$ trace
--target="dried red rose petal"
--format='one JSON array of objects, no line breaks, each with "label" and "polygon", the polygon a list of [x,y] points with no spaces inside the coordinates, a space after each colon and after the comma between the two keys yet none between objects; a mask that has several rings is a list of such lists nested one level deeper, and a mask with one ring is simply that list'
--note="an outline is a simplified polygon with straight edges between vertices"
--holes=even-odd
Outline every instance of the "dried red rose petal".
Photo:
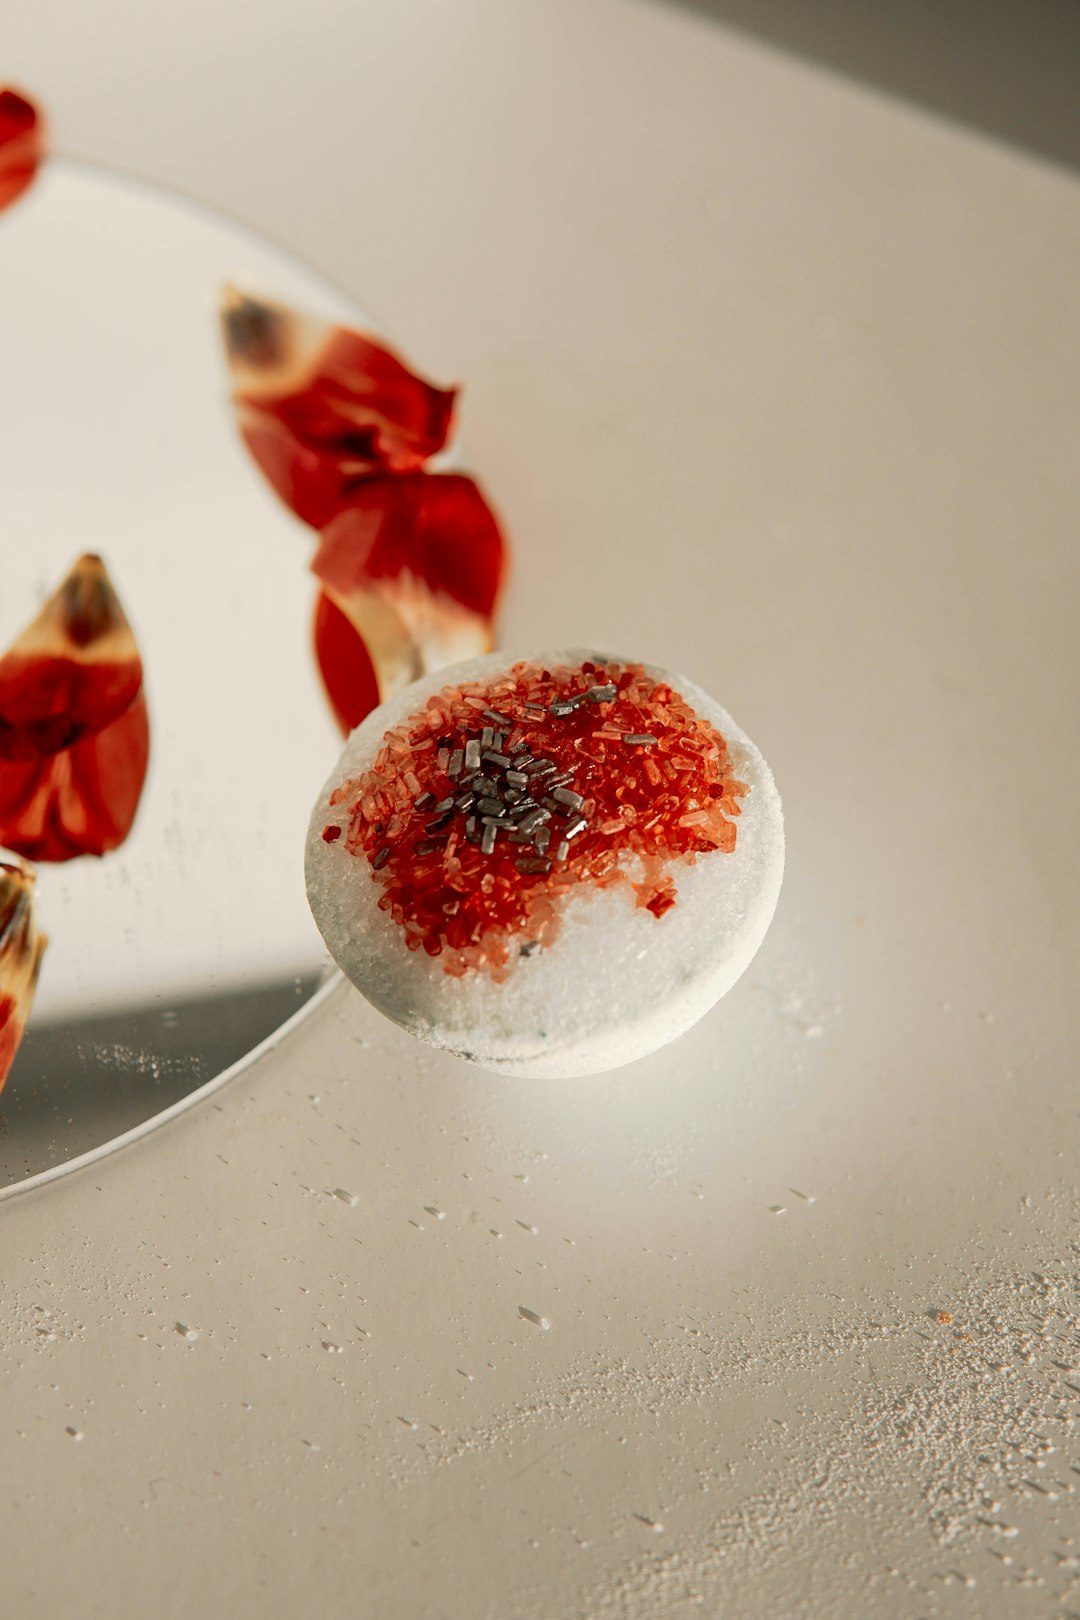
[{"label": "dried red rose petal", "polygon": [[43,154],[43,121],[34,104],[11,88],[0,89],[0,209],[5,208],[25,191],[34,178]]},{"label": "dried red rose petal", "polygon": [[0,844],[30,859],[61,862],[83,854],[101,855],[121,844],[132,826],[146,773],[149,749],[148,719],[142,691],[142,667],[135,639],[100,557],[89,555],[81,557],[37,618],[0,663]]},{"label": "dried red rose petal", "polygon": [[269,482],[294,513],[314,528],[322,529],[350,498],[357,486],[374,473],[414,472],[446,445],[451,428],[456,390],[439,388],[412,372],[394,352],[371,335],[327,323],[230,288],[224,294],[222,318],[226,350],[236,390],[234,396],[244,440]]},{"label": "dried red rose petal", "polygon": [[[505,567],[505,546],[495,518],[475,481],[464,474],[418,474],[368,479],[325,530],[311,567],[339,616],[320,608],[316,620],[316,648],[327,691],[343,729],[349,730],[380,701],[426,671],[485,652],[491,648],[493,617]],[[363,645],[349,647],[343,618]]]},{"label": "dried red rose petal", "polygon": [[422,672],[488,649],[492,644],[492,618],[505,566],[505,547],[497,522],[475,482],[464,475],[429,473],[425,464],[445,445],[451,430],[455,391],[437,388],[411,371],[391,350],[367,334],[317,321],[275,303],[226,289],[222,318],[242,437],[271,484],[295,515],[323,532],[313,567],[323,587],[316,606],[314,633],[317,658],[331,707],[344,732],[353,728],[379,701]]},{"label": "dried red rose petal", "polygon": [[316,655],[327,698],[343,735],[348,735],[380,702],[377,676],[364,640],[345,615],[326,594],[320,591],[316,600],[313,633]]},{"label": "dried red rose petal", "polygon": [[33,872],[5,863],[0,865],[0,1087],[2,1091],[26,1025],[47,941],[36,929],[33,904]]}]

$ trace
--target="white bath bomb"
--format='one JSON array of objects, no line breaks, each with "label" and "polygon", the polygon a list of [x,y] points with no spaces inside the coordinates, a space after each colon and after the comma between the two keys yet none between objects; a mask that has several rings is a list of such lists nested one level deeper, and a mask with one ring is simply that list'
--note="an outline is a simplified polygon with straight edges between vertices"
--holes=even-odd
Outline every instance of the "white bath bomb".
[{"label": "white bath bomb", "polygon": [[[374,1007],[418,1038],[495,1072],[524,1077],[562,1077],[600,1072],[642,1057],[687,1031],[737,981],[758,949],[774,913],[783,876],[784,838],[780,800],[769,767],[756,747],[719,704],[683,677],[624,658],[575,650],[535,655],[496,654],[427,675],[378,708],[352,733],[313,810],[305,854],[310,907],[333,958]],[[725,809],[691,799],[690,826],[681,829],[671,796],[697,778],[680,774],[718,745]],[[660,835],[649,827],[652,793],[678,839],[735,831],[734,843],[651,860],[640,852]],[[462,953],[459,947],[468,917],[494,903],[519,914]],[[525,711],[522,693],[541,675],[553,676],[542,708]],[[660,692],[659,723],[630,698],[650,689]],[[550,713],[550,698],[578,697],[570,713]],[[606,681],[633,670],[612,701]],[[634,809],[612,816],[623,792]],[[478,751],[493,758],[470,766]]]}]

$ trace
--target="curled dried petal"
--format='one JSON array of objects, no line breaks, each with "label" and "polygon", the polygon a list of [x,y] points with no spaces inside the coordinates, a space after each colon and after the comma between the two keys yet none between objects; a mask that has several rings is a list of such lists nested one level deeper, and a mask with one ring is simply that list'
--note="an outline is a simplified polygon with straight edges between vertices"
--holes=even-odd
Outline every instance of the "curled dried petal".
[{"label": "curled dried petal", "polygon": [[502,579],[505,549],[499,527],[475,480],[466,475],[417,473],[410,476],[370,479],[358,490],[350,502],[325,529],[311,567],[325,588],[342,597],[371,582],[396,585],[406,573],[412,575],[432,593],[447,596],[479,618],[493,617]]},{"label": "curled dried petal", "polygon": [[17,199],[32,182],[42,157],[44,129],[42,117],[32,102],[11,88],[0,89],[0,211]]},{"label": "curled dried petal", "polygon": [[317,595],[313,630],[316,656],[328,700],[343,734],[347,735],[380,701],[378,684],[374,667],[365,642],[348,618],[323,591]]},{"label": "curled dried petal", "polygon": [[[368,479],[323,533],[312,567],[337,615],[319,607],[316,623],[316,647],[324,681],[339,720],[349,730],[379,701],[425,672],[490,650],[493,639],[493,617],[504,574],[506,549],[496,520],[476,482],[463,474],[416,474]],[[367,652],[348,647],[342,618],[362,641]],[[368,666],[374,673],[374,688],[367,676]]]},{"label": "curled dried petal", "polygon": [[0,1092],[2,1090],[24,1031],[34,993],[47,940],[36,928],[33,901],[34,874],[25,868],[0,863]]}]

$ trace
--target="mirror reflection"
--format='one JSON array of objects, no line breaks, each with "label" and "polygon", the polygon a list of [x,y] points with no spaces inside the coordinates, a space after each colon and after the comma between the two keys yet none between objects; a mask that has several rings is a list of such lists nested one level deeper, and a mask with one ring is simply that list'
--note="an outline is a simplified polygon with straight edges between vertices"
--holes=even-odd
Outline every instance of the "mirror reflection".
[{"label": "mirror reflection", "polygon": [[331,320],[356,322],[357,311],[309,269],[229,221],[133,180],[53,159],[18,203],[0,216],[0,343],[3,353],[3,588],[0,592],[0,652],[12,648],[80,558],[101,558],[137,645],[148,732],[144,779],[123,836],[105,841],[106,852],[55,860],[55,842],[36,858],[36,921],[48,939],[32,1011],[0,1101],[0,1185],[10,1185],[104,1144],[174,1104],[244,1056],[310,997],[324,971],[324,952],[303,898],[302,847],[310,801],[341,746],[309,653],[313,597],[306,531],[261,482],[238,439],[215,317],[220,288],[230,281],[262,286]]}]

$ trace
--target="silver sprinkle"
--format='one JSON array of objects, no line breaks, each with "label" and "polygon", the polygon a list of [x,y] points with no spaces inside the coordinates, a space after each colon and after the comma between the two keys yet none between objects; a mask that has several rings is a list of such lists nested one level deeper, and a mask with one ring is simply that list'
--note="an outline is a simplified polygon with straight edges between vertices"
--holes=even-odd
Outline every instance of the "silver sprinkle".
[{"label": "silver sprinkle", "polygon": [[472,792],[467,792],[454,801],[456,809],[463,812],[469,811],[475,803],[475,796]]},{"label": "silver sprinkle", "polygon": [[435,805],[434,810],[435,814],[441,814],[452,808],[455,802],[452,794],[444,798]]},{"label": "silver sprinkle", "polygon": [[584,830],[588,824],[587,819],[583,816],[578,816],[568,823],[564,830],[564,836],[566,840],[571,840]]},{"label": "silver sprinkle", "polygon": [[528,786],[529,778],[525,772],[511,769],[506,772],[506,781],[509,786],[515,788],[524,788]]},{"label": "silver sprinkle", "polygon": [[385,845],[380,848],[372,859],[371,864],[373,870],[378,871],[385,865],[389,858],[391,853],[389,845]]},{"label": "silver sprinkle", "polygon": [[551,828],[547,825],[543,825],[536,830],[534,837],[535,844],[538,854],[543,855],[547,853],[551,837]]},{"label": "silver sprinkle", "polygon": [[531,777],[548,774],[556,769],[555,762],[546,758],[537,758],[530,762],[526,772]]},{"label": "silver sprinkle", "polygon": [[[510,750],[510,754],[515,755],[520,754],[523,750],[527,751],[527,741],[522,737]],[[525,762],[519,761],[519,765]]]},{"label": "silver sprinkle", "polygon": [[545,786],[549,791],[553,791],[558,787],[567,786],[574,780],[574,772],[571,770],[567,770],[550,777],[545,781]]},{"label": "silver sprinkle", "polygon": [[559,844],[556,851],[555,858],[557,861],[562,862],[566,860],[569,852],[569,842],[564,838]]},{"label": "silver sprinkle", "polygon": [[604,685],[595,685],[588,690],[585,695],[587,701],[594,703],[613,701],[616,696],[616,688],[614,684],[610,683]]},{"label": "silver sprinkle", "polygon": [[429,792],[423,792],[414,802],[414,809],[419,810],[423,809],[433,801],[433,795]]},{"label": "silver sprinkle", "polygon": [[565,717],[573,712],[575,706],[572,702],[560,701],[550,703],[548,712],[555,717]]},{"label": "silver sprinkle", "polygon": [[490,750],[483,753],[482,758],[484,763],[493,765],[502,770],[509,768],[512,763],[509,757],[501,753],[494,750]]},{"label": "silver sprinkle", "polygon": [[540,716],[544,715],[546,711],[543,705],[533,702],[526,702],[524,706],[527,712]]},{"label": "silver sprinkle", "polygon": [[639,745],[644,746],[656,744],[658,740],[657,737],[651,734],[624,734],[622,740],[626,745],[631,746]]},{"label": "silver sprinkle", "polygon": [[490,726],[486,726],[482,731],[480,742],[481,749],[491,749],[494,735],[494,729]]},{"label": "silver sprinkle", "polygon": [[480,766],[480,756],[481,752],[480,743],[474,739],[467,742],[465,750],[465,766],[467,770],[475,772]]},{"label": "silver sprinkle", "polygon": [[519,825],[524,832],[532,833],[551,817],[549,812],[541,808],[537,808],[529,811],[527,815],[522,818]]},{"label": "silver sprinkle", "polygon": [[580,810],[584,802],[583,796],[562,785],[553,788],[551,797],[563,805],[575,810]]},{"label": "silver sprinkle", "polygon": [[453,778],[459,777],[463,766],[464,752],[461,748],[455,748],[451,755],[448,774]]},{"label": "silver sprinkle", "polygon": [[551,861],[544,858],[530,857],[519,859],[515,862],[517,870],[525,874],[545,874],[551,870]]},{"label": "silver sprinkle", "polygon": [[542,950],[542,942],[538,940],[530,940],[521,946],[520,951],[520,955],[527,958],[537,954]]},{"label": "silver sprinkle", "polygon": [[482,711],[483,717],[496,725],[508,728],[513,724],[512,720],[505,715],[497,711],[490,709],[486,709]]},{"label": "silver sprinkle", "polygon": [[497,829],[495,825],[489,823],[485,825],[483,834],[481,840],[481,852],[486,855],[492,854],[494,850],[497,836]]},{"label": "silver sprinkle", "polygon": [[505,816],[505,808],[500,799],[488,797],[482,797],[477,802],[476,808],[482,816]]}]

